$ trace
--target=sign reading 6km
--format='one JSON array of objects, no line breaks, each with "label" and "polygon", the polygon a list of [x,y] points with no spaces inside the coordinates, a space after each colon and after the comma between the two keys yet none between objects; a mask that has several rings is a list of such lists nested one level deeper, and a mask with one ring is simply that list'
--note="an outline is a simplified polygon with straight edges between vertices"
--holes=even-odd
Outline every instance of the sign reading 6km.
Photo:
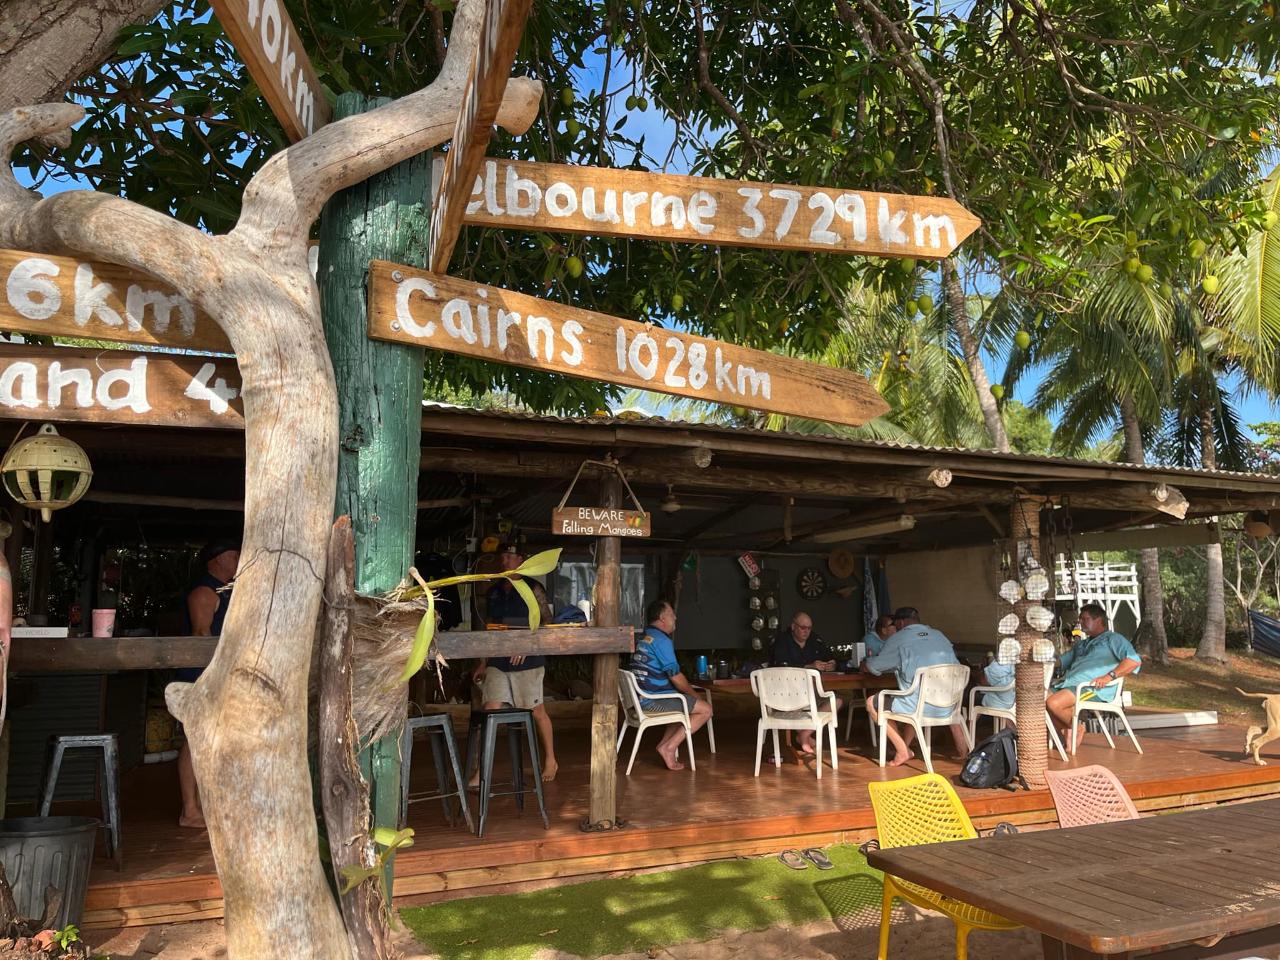
[{"label": "sign reading 6km", "polygon": [[888,410],[888,406],[865,378],[856,373],[564,305],[522,294],[381,261],[370,263],[369,306],[369,337],[424,346],[492,361],[684,396],[843,424],[860,425]]}]

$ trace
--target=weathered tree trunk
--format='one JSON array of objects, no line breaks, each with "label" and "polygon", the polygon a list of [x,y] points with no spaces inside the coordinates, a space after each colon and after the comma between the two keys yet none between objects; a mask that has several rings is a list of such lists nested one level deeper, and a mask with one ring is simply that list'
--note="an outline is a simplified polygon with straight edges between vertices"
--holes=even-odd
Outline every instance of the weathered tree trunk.
[{"label": "weathered tree trunk", "polygon": [[991,391],[991,386],[967,312],[967,302],[957,269],[951,261],[947,260],[943,262],[943,288],[954,327],[960,340],[964,358],[974,386],[990,440],[994,449],[1000,452],[1010,452],[1011,446],[1000,413],[996,399]]},{"label": "weathered tree trunk", "polygon": [[[218,322],[227,334],[240,366],[245,417],[246,471],[245,528],[236,587],[214,659],[197,684],[173,684],[166,692],[171,711],[186,725],[224,895],[229,957],[257,960],[286,950],[296,958],[350,958],[348,939],[319,862],[307,756],[307,684],[319,610],[337,468],[338,409],[333,374],[320,323],[318,294],[307,264],[307,242],[311,225],[330,195],[400,161],[428,150],[451,135],[478,34],[482,3],[466,0],[457,11],[449,59],[431,86],[369,113],[333,123],[270,159],[246,188],[240,221],[230,235],[215,238],[127,200],[87,191],[70,191],[39,200],[19,185],[8,168],[0,169],[0,246],[101,260],[145,272],[172,286]],[[62,141],[84,111],[70,104],[46,104],[0,113],[0,148],[8,158],[16,144],[35,136]],[[535,81],[516,79],[507,88],[498,123],[519,134],[535,117],[541,89]]]},{"label": "weathered tree trunk", "polygon": [[126,26],[150,21],[167,4],[166,0],[18,0],[0,5],[0,112],[24,105],[61,99],[74,82],[93,71],[115,52],[120,30]]},{"label": "weathered tree trunk", "polygon": [[[1159,552],[1157,548],[1150,547],[1141,549],[1139,571],[1142,594],[1142,624],[1148,626],[1150,653],[1160,664],[1168,661],[1168,641],[1163,608],[1163,593],[1160,575]],[[1135,403],[1130,395],[1125,394],[1120,397],[1120,408],[1125,440],[1126,459],[1132,464],[1145,464],[1145,454],[1140,422]]]},{"label": "weathered tree trunk", "polygon": [[[597,654],[594,663],[590,790],[588,823],[600,827],[617,824],[616,769],[615,745],[617,730],[617,684],[619,667],[618,654]],[[620,622],[621,537],[599,537],[596,542],[596,578],[593,615],[595,626],[617,626]],[[622,484],[615,472],[604,476],[601,485],[602,505],[616,509],[622,505]]]},{"label": "weathered tree trunk", "polygon": [[[1196,650],[1196,658],[1216,663],[1226,663],[1226,627],[1223,555],[1220,534],[1216,517],[1210,519],[1215,539],[1206,546],[1206,610],[1203,633]],[[1210,470],[1216,469],[1215,431],[1212,410],[1206,406],[1200,411],[1201,461],[1204,468]]]}]

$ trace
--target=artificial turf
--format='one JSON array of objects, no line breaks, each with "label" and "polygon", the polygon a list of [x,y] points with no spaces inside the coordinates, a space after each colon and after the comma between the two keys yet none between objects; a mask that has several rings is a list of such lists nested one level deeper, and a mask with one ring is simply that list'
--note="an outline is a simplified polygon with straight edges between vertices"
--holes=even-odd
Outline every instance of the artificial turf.
[{"label": "artificial turf", "polygon": [[465,899],[401,910],[402,919],[427,949],[446,960],[529,960],[543,948],[587,958],[642,951],[684,942],[707,940],[725,932],[757,930],[779,925],[795,925],[873,906],[878,915],[881,885],[878,872],[871,869],[855,847],[846,845],[826,849],[836,869],[792,871],[772,857],[716,862],[683,869],[572,884],[526,893]]}]

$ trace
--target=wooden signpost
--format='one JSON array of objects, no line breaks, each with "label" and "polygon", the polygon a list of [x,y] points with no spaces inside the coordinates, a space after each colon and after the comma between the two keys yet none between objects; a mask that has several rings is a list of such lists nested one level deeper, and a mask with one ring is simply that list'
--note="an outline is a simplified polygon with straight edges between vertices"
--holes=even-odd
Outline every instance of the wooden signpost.
[{"label": "wooden signpost", "polygon": [[0,419],[100,422],[230,429],[244,429],[239,376],[235,361],[198,356],[0,344]]},{"label": "wooden signpost", "polygon": [[18,251],[0,249],[0,329],[32,334],[93,339],[229,353],[230,345],[219,325],[179,294],[152,278],[113,265]]},{"label": "wooden signpost", "polygon": [[282,0],[210,0],[219,21],[241,57],[272,111],[292,141],[299,141],[329,122],[331,110],[317,76]]},{"label": "wooden signpost", "polygon": [[372,338],[420,345],[487,360],[688,397],[858,426],[887,411],[888,406],[866,379],[856,373],[572,307],[493,287],[464,281],[382,261],[371,262],[369,278],[369,334]]},{"label": "wooden signpost", "polygon": [[581,507],[562,507],[552,510],[551,535],[627,537],[648,537],[651,533],[650,514],[644,511],[585,506]]},{"label": "wooden signpost", "polygon": [[[467,224],[660,240],[882,256],[939,259],[946,257],[981,224],[979,220],[950,198],[725,180],[700,177],[544,163],[486,159],[480,167],[463,217]],[[433,260],[437,273],[445,270]]]},{"label": "wooden signpost", "polygon": [[449,151],[445,156],[441,173],[433,178],[439,185],[431,215],[429,253],[429,264],[435,272],[445,273],[463,222],[466,194],[482,162],[510,74],[511,65],[531,6],[531,0],[487,0],[477,49],[466,84]]}]

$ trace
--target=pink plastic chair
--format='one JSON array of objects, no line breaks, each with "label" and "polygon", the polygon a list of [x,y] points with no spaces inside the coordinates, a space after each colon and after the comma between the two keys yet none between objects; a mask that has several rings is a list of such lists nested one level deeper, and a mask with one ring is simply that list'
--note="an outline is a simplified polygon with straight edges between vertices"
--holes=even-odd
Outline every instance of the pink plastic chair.
[{"label": "pink plastic chair", "polygon": [[1078,768],[1045,772],[1061,828],[1110,822],[1139,819],[1139,813],[1119,779],[1108,769],[1100,765],[1091,765]]}]

